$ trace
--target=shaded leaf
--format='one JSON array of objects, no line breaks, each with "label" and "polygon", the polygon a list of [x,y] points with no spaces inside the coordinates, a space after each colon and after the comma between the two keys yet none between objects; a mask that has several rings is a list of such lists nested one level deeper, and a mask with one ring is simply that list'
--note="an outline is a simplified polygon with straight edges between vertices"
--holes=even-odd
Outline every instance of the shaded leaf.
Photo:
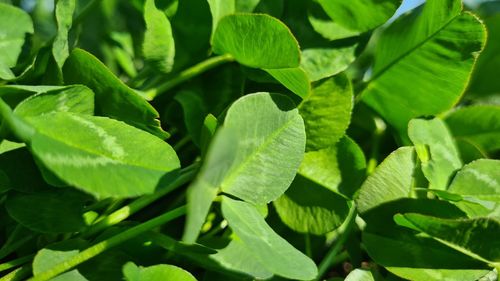
[{"label": "shaded leaf", "polygon": [[186,126],[188,132],[194,143],[199,146],[203,123],[207,112],[204,105],[202,100],[198,92],[190,91],[181,91],[173,98],[181,104],[184,116],[184,122]]},{"label": "shaded leaf", "polygon": [[[488,38],[485,48],[479,57],[475,67],[474,73],[471,80],[471,84],[466,97],[473,98],[492,96],[499,93],[498,89],[500,88],[500,81],[496,78],[495,73],[500,63],[500,56],[498,51],[500,48],[500,40],[496,40],[500,34],[500,14],[497,13],[493,13],[489,16],[481,17],[486,26],[488,33]],[[485,1],[484,5],[486,9],[494,11],[494,8],[488,8]],[[493,2],[489,4],[496,4]]]},{"label": "shaded leaf", "polygon": [[[5,188],[23,192],[36,192],[44,189],[48,186],[44,181],[34,161],[33,157],[26,147],[21,147],[4,152],[0,156],[0,171],[2,171],[4,179],[3,183]],[[1,144],[4,145],[5,141]]]},{"label": "shaded leaf", "polygon": [[28,194],[16,193],[10,194],[5,206],[10,216],[22,225],[31,230],[44,233],[69,233],[81,231],[85,226],[83,215],[84,208],[89,198],[81,193],[73,190],[52,190],[50,191]]},{"label": "shaded leaf", "polygon": [[171,22],[175,41],[176,56],[175,60],[174,71],[181,71],[185,68],[199,62],[204,59],[209,51],[212,26],[212,18],[209,5],[207,0],[184,0],[178,1],[176,14],[171,18]]},{"label": "shaded leaf", "polygon": [[374,261],[383,266],[391,272],[405,279],[420,281],[439,280],[464,280],[471,281],[476,280],[488,273],[487,265],[469,257],[429,237],[426,237],[398,225],[393,220],[394,214],[412,212],[434,216],[440,216],[444,218],[455,219],[461,218],[465,215],[450,203],[438,200],[418,199],[400,199],[392,202],[385,203],[364,213],[363,218],[367,224],[362,236],[367,252]]},{"label": "shaded leaf", "polygon": [[497,238],[500,231],[500,221],[489,218],[465,219],[458,220],[446,219],[412,213],[401,214],[395,215],[394,219],[397,224],[425,233],[429,235],[440,242],[469,256],[497,267],[500,265],[500,242]]},{"label": "shaded leaf", "polygon": [[[468,143],[477,149],[482,153],[487,155],[496,152],[500,150],[500,142],[497,140],[500,139],[500,106],[476,105],[478,106],[473,106],[460,108],[446,116],[445,121],[455,139]],[[463,154],[463,147],[459,145],[459,146]]]},{"label": "shaded leaf", "polygon": [[235,0],[236,10],[237,11],[243,13],[250,13],[254,11],[254,10],[261,1],[262,0]]}]

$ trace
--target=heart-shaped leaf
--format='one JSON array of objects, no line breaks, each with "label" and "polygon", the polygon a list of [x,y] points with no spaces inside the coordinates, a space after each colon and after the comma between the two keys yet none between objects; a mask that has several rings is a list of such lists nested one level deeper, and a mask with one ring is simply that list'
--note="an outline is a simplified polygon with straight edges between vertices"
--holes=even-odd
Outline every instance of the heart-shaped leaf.
[{"label": "heart-shaped leaf", "polygon": [[303,158],[305,142],[305,134],[303,121],[293,103],[290,99],[282,95],[263,93],[258,93],[245,96],[236,101],[227,112],[224,125],[215,136],[207,154],[207,158],[197,178],[188,191],[188,220],[184,240],[188,242],[194,242],[205,218],[212,201],[219,191],[227,193],[254,204],[265,204],[278,198],[290,185]]}]

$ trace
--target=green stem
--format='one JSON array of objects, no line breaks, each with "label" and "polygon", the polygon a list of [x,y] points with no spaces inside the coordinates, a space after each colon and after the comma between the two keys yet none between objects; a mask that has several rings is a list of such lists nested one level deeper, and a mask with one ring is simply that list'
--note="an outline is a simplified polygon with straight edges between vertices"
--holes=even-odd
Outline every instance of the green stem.
[{"label": "green stem", "polygon": [[188,134],[181,139],[174,145],[173,144],[173,149],[177,152],[192,139],[191,138]]},{"label": "green stem", "polygon": [[2,259],[12,253],[35,237],[33,234],[27,234],[21,238],[18,238],[18,233],[22,231],[22,227],[18,226],[9,237],[7,241],[5,243],[0,249],[0,259]]},{"label": "green stem", "polygon": [[22,257],[0,264],[0,272],[8,270],[17,266],[19,266],[24,264],[27,262],[28,262],[33,259],[34,255],[30,255],[28,256]]},{"label": "green stem", "polygon": [[133,214],[134,214],[174,190],[192,180],[196,172],[197,168],[197,163],[187,167],[180,172],[180,176],[166,187],[160,190],[153,194],[140,197],[128,205],[123,207],[112,213],[98,222],[94,225],[89,228],[83,235],[83,237],[88,237],[101,231],[126,219]]},{"label": "green stem", "polygon": [[193,66],[181,72],[163,83],[152,89],[147,91],[147,99],[151,100],[163,93],[186,81],[207,71],[215,67],[225,63],[233,61],[232,55],[227,54],[219,56],[212,57]]},{"label": "green stem", "polygon": [[310,234],[309,233],[305,233],[305,246],[306,254],[308,257],[312,257],[312,253],[311,242]]},{"label": "green stem", "polygon": [[369,175],[373,173],[378,164],[378,159],[380,152],[380,148],[381,140],[384,134],[386,129],[386,125],[383,120],[377,117],[376,116],[374,120],[375,122],[376,127],[372,140],[372,147],[369,160],[368,159],[367,166],[367,175]]},{"label": "green stem", "polygon": [[20,267],[1,278],[0,277],[0,281],[17,281],[26,280],[27,277],[30,276],[32,269],[31,265],[26,265],[21,267]]},{"label": "green stem", "polygon": [[185,214],[186,210],[185,206],[175,209],[141,224],[131,228],[112,237],[96,244],[90,247],[76,255],[62,262],[30,279],[30,281],[45,281],[55,277],[79,265],[84,262],[89,260],[102,253],[128,240],[162,225]]},{"label": "green stem", "polygon": [[337,257],[349,236],[352,229],[355,223],[356,215],[357,217],[356,207],[354,203],[352,203],[347,217],[343,224],[339,227],[338,232],[338,237],[324,258],[319,265],[317,278],[314,280],[321,280],[321,278],[338,258]]}]

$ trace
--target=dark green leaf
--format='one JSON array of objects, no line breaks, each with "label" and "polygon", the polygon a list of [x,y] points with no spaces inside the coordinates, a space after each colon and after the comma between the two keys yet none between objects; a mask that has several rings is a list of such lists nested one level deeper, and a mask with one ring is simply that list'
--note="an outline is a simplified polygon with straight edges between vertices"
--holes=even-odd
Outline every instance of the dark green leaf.
[{"label": "dark green leaf", "polygon": [[465,216],[462,212],[448,202],[436,200],[420,199],[401,199],[396,201],[388,202],[366,212],[363,217],[367,224],[363,234],[363,242],[369,255],[374,261],[383,266],[393,273],[403,278],[416,281],[445,280],[461,280],[474,281],[487,274],[489,270],[485,264],[459,252],[429,237],[423,236],[413,231],[397,225],[393,220],[394,214],[412,212],[434,216],[440,216],[444,218],[457,219]]},{"label": "dark green leaf", "polygon": [[500,222],[494,219],[488,218],[482,218],[462,220],[445,219],[413,213],[396,214],[394,218],[397,224],[425,233],[440,242],[475,259],[482,261],[496,267],[500,266],[500,242],[497,238],[500,231]]},{"label": "dark green leaf", "polygon": [[[463,107],[447,115],[445,120],[452,133],[456,140],[465,142],[471,145],[485,155],[496,152],[500,150],[500,142],[498,141],[500,138],[500,106],[477,105],[479,106]],[[463,154],[463,148],[459,142],[459,147]]]},{"label": "dark green leaf", "polygon": [[50,233],[70,233],[80,231],[85,225],[83,217],[83,210],[85,205],[89,198],[81,193],[73,190],[50,190],[52,191],[29,194],[16,193],[9,195],[6,208],[11,217],[27,228],[37,232]]}]

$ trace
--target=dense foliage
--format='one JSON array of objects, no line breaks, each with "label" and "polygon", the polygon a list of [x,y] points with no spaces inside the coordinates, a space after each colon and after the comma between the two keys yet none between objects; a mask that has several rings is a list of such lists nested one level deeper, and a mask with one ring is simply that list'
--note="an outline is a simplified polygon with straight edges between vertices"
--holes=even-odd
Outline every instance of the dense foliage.
[{"label": "dense foliage", "polygon": [[500,159],[500,84],[500,3],[496,1],[465,7],[460,0],[432,0],[394,19],[401,0],[75,0],[5,1],[0,3],[0,276],[0,280],[115,281],[330,280],[366,281],[373,280],[496,280],[500,266]]}]

